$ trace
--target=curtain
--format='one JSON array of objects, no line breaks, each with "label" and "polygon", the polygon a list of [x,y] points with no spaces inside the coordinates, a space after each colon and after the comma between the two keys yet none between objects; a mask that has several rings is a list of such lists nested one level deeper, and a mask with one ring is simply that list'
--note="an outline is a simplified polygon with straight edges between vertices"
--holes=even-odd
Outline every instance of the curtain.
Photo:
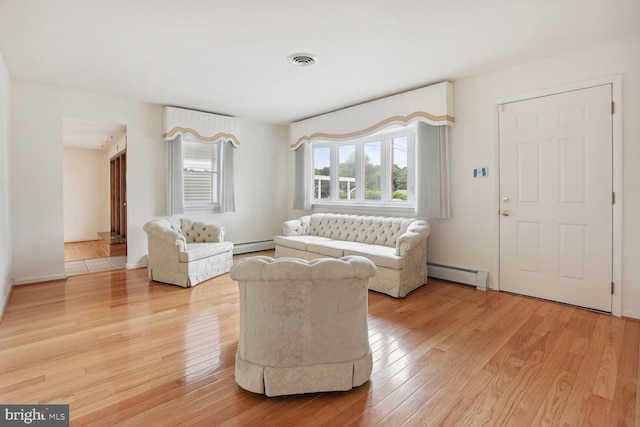
[{"label": "curtain", "polygon": [[232,141],[222,141],[222,160],[221,183],[220,206],[220,212],[235,212],[235,202],[234,179],[234,155],[235,147]]},{"label": "curtain", "polygon": [[183,191],[183,171],[182,148],[182,137],[178,136],[172,140],[165,141],[166,156],[167,162],[167,184],[166,205],[167,215],[177,215],[185,213]]},{"label": "curtain", "polygon": [[312,196],[313,186],[309,184],[311,181],[309,176],[311,172],[311,148],[309,143],[301,143],[295,151],[295,171],[294,194],[294,200],[293,209],[300,210],[311,210],[312,204]]},{"label": "curtain", "polygon": [[416,150],[416,206],[415,210],[416,216],[423,218],[450,218],[449,186],[448,179],[447,126],[433,126],[420,122],[417,127]]}]

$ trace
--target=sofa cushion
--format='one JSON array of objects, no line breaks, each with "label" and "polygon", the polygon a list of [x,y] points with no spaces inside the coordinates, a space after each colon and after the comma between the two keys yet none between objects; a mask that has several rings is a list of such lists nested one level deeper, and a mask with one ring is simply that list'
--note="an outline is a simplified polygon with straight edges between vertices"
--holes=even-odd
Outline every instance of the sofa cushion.
[{"label": "sofa cushion", "polygon": [[307,251],[313,252],[319,254],[334,257],[342,257],[346,250],[351,249],[356,250],[359,248],[368,245],[361,243],[337,240],[329,240],[327,241],[322,241],[315,243],[311,243],[307,244]]},{"label": "sofa cushion", "polygon": [[352,255],[364,256],[374,262],[376,266],[389,268],[399,270],[405,268],[405,258],[395,255],[395,248],[377,245],[364,245],[357,247],[345,248],[343,256]]},{"label": "sofa cushion", "polygon": [[189,262],[213,256],[218,254],[227,252],[233,249],[233,242],[221,242],[219,243],[188,243],[185,252],[179,252],[179,262]]},{"label": "sofa cushion", "polygon": [[275,236],[274,239],[275,244],[294,249],[303,250],[307,250],[307,243],[315,243],[325,241],[330,241],[331,239],[325,237],[310,235],[299,235],[297,236]]}]

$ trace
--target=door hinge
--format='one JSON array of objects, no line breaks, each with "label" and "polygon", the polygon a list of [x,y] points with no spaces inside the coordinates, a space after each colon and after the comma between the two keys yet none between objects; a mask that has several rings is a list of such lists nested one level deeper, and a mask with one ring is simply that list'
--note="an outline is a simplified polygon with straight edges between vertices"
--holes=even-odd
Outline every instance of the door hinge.
[{"label": "door hinge", "polygon": [[614,105],[615,105],[613,101],[611,103],[611,114],[613,115],[615,111]]},{"label": "door hinge", "polygon": [[615,192],[612,192],[612,204],[615,204]]},{"label": "door hinge", "polygon": [[611,282],[611,293],[613,296],[614,292],[614,282]]}]

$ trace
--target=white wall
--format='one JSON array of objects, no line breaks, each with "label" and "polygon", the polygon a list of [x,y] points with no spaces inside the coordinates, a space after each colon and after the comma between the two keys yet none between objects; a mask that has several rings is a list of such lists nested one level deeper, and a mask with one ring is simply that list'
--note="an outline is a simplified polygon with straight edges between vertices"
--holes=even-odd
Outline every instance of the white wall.
[{"label": "white wall", "polygon": [[[128,259],[127,268],[146,266],[147,240],[142,227],[150,218],[165,215],[165,163],[162,139],[162,106],[20,82],[13,82],[13,136],[12,145],[13,230],[20,230],[13,239],[14,262],[14,281],[18,284],[64,277],[63,226],[63,176],[62,117],[74,117],[88,120],[121,123],[127,126]],[[286,196],[286,158],[288,135],[286,127],[241,120],[239,134],[241,144],[236,153],[235,162],[236,190],[236,213],[189,212],[187,216],[220,224],[226,228],[227,240],[240,243],[268,240],[278,233],[286,212],[284,200]],[[32,170],[21,165],[35,165]]]},{"label": "white wall", "polygon": [[64,242],[74,242],[96,240],[98,232],[108,232],[110,228],[110,177],[108,151],[104,150],[81,149],[65,147],[63,151],[63,202],[64,224]]},{"label": "white wall", "polygon": [[[431,220],[433,231],[429,239],[428,254],[430,262],[488,270],[491,277],[496,278],[498,263],[498,171],[499,163],[496,103],[501,98],[592,80],[611,75],[622,74],[623,166],[623,193],[618,195],[619,202],[623,204],[622,293],[622,315],[640,318],[640,249],[640,193],[638,186],[640,179],[640,119],[640,57],[640,35],[631,37],[574,51],[542,60],[454,82],[455,86],[455,112],[456,124],[451,133],[450,149],[452,218],[445,220]],[[478,166],[489,166],[489,177],[485,179],[472,179],[472,169]]]},{"label": "white wall", "polygon": [[10,160],[11,122],[11,88],[10,79],[1,54],[0,55],[0,316],[4,309],[8,299],[12,283],[12,252],[11,241],[12,237],[11,220],[11,164]]},{"label": "white wall", "polygon": [[13,82],[12,99],[13,104],[12,175],[12,221],[14,233],[13,246],[14,282],[18,284],[64,277],[63,226],[63,172],[62,117],[75,117],[88,120],[127,124],[128,189],[128,267],[145,266],[146,236],[141,226],[164,206],[164,160],[162,146],[162,110],[160,106],[21,82]]},{"label": "white wall", "polygon": [[236,212],[230,213],[215,213],[199,211],[187,212],[186,217],[223,225],[226,230],[225,239],[237,244],[272,240],[275,235],[281,233],[281,227],[287,213],[288,187],[287,182],[288,126],[273,125],[241,119],[239,130],[240,147],[236,150],[234,159],[235,173],[235,190]]}]

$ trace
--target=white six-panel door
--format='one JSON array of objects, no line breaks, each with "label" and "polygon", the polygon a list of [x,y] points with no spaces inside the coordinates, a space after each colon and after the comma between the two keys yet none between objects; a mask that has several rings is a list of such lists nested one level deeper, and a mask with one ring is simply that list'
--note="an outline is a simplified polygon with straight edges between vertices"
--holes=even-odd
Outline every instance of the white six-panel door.
[{"label": "white six-panel door", "polygon": [[611,84],[506,104],[499,113],[500,166],[500,290],[518,293],[604,311],[611,312],[612,238],[612,145]]}]

